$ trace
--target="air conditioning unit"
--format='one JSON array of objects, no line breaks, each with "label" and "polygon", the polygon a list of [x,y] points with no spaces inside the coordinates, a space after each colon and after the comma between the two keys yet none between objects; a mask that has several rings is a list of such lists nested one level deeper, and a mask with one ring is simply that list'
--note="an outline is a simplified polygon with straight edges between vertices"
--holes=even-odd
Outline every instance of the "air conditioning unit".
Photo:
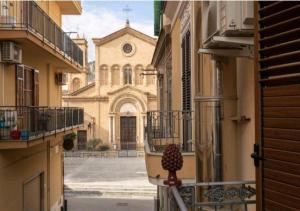
[{"label": "air conditioning unit", "polygon": [[231,44],[228,46],[224,43],[211,42],[214,36],[228,37],[232,37],[233,40],[236,37],[252,37],[254,33],[254,18],[253,1],[203,1],[202,4],[203,11],[202,20],[202,41],[205,48],[216,47],[235,47]]},{"label": "air conditioning unit", "polygon": [[20,46],[15,43],[11,41],[3,41],[1,47],[1,61],[5,63],[22,63],[22,50]]},{"label": "air conditioning unit", "polygon": [[60,86],[65,85],[66,85],[67,81],[67,74],[63,73],[56,73],[55,78],[56,84],[58,85],[62,85]]},{"label": "air conditioning unit", "polygon": [[0,15],[0,26],[3,28],[12,28],[16,27],[16,17],[12,16],[2,15]]}]

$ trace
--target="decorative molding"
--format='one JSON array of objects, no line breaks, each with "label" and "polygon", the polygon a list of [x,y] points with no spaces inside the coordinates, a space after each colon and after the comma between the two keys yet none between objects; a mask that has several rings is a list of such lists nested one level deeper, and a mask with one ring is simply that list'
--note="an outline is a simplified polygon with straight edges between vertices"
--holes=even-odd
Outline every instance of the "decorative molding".
[{"label": "decorative molding", "polygon": [[94,38],[92,39],[94,43],[96,46],[100,46],[111,41],[120,37],[126,34],[129,34],[144,41],[149,43],[150,44],[155,45],[156,43],[156,39],[143,33],[129,27],[125,27],[125,28],[119,30],[113,33],[102,38]]},{"label": "decorative molding", "polygon": [[186,4],[183,12],[180,19],[181,28],[181,32],[182,34],[185,33],[185,32],[190,25],[190,21],[191,9],[191,4],[192,3],[188,2]]},{"label": "decorative molding", "polygon": [[244,201],[245,199],[253,197],[256,193],[256,191],[254,187],[248,186],[243,185],[239,187],[230,186],[232,187],[216,186],[214,186],[204,193],[204,197],[206,197],[209,201],[216,202],[223,202],[229,200],[237,200]]}]

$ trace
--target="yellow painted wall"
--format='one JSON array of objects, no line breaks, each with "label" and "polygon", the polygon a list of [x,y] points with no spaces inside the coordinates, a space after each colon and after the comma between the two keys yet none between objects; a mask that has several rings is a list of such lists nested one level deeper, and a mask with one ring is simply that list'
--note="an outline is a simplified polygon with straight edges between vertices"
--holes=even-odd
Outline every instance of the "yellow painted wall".
[{"label": "yellow painted wall", "polygon": [[59,5],[54,1],[36,1],[36,2],[38,5],[40,7],[51,17],[58,26],[61,26],[61,13]]},{"label": "yellow painted wall", "polygon": [[175,110],[181,110],[181,77],[182,79],[181,72],[181,50],[180,29],[180,20],[177,19],[175,23],[174,27],[171,33],[172,47],[171,46],[172,52],[172,109]]},{"label": "yellow painted wall", "polygon": [[[38,175],[39,173],[44,172],[47,179],[47,161],[46,144],[42,144],[25,150],[21,149],[17,150],[4,150],[0,151],[0,202],[0,211],[18,211],[23,210],[23,183],[33,177]],[[45,192],[46,195],[46,189]]]},{"label": "yellow painted wall", "polygon": [[[148,176],[148,177],[153,178],[166,179],[168,176],[168,171],[164,170],[161,165],[162,154],[157,153],[157,154],[146,153],[145,156],[146,165]],[[177,177],[181,179],[195,179],[196,170],[195,159],[195,155],[192,153],[184,153],[183,156],[183,165],[182,169],[177,172]]]},{"label": "yellow painted wall", "polygon": [[[42,173],[44,173],[44,207],[46,211],[49,202],[49,208],[60,207],[61,203],[62,189],[63,180],[62,182],[62,149],[60,145],[63,134],[59,134],[55,137],[47,138],[43,144],[39,144],[25,149],[20,149],[0,150],[0,211],[18,211],[23,210],[23,184]],[[47,148],[50,152],[50,156],[48,158]],[[46,193],[49,187],[49,195]]]}]

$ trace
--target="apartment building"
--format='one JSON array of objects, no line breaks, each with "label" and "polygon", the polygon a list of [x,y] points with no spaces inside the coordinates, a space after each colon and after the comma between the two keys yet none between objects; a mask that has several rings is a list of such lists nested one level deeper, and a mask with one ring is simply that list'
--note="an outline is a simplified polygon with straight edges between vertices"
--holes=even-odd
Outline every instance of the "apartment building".
[{"label": "apartment building", "polygon": [[[147,137],[146,159],[149,181],[158,186],[157,210],[210,210],[299,210],[299,138],[299,55],[299,36],[297,20],[299,19],[299,2],[285,2],[281,1],[265,2],[239,1],[169,2],[155,1],[155,31],[159,36],[152,62],[159,78],[158,97],[160,111],[158,117],[153,119],[153,112],[148,112]],[[182,181],[182,186],[176,188],[166,186],[162,183],[157,182],[161,175],[166,178],[159,162],[149,162],[150,157],[159,156],[158,148],[162,151],[169,143],[174,143],[181,149],[183,158],[183,168],[176,174]],[[189,162],[185,159],[187,150],[195,150],[195,163]],[[188,183],[183,176],[195,171],[195,183]],[[173,121],[176,116],[173,109],[179,109],[183,116],[177,123]],[[185,123],[187,116],[191,123]],[[156,180],[152,176],[157,175]],[[185,125],[189,125],[187,130]]]},{"label": "apartment building", "polygon": [[[159,36],[152,62],[156,69],[158,77],[158,104],[160,109],[159,113],[148,112],[148,134],[147,139],[150,148],[163,150],[169,143],[174,143],[181,149],[184,162],[182,168],[177,175],[182,181],[183,185],[178,190],[186,207],[192,210],[198,208],[204,209],[213,208],[226,208],[226,201],[233,200],[229,207],[239,210],[240,204],[254,210],[255,180],[255,167],[251,158],[255,137],[255,91],[253,50],[254,42],[254,23],[253,2],[217,2],[213,1],[199,2],[162,2],[156,1],[155,30]],[[160,183],[156,183],[158,190],[157,210],[174,210],[181,205],[174,197],[174,190],[164,186]],[[146,159],[149,181],[156,181],[151,177],[156,174],[167,175],[158,171],[160,163],[147,162],[150,156],[159,156],[159,151],[153,152],[146,153]],[[241,200],[238,191],[245,192],[246,203]],[[229,194],[231,190],[234,197],[222,198],[222,194]],[[152,116],[159,116],[155,122]],[[185,175],[189,175],[188,181]],[[187,160],[188,156],[192,160]]]},{"label": "apartment building", "polygon": [[83,123],[83,110],[79,108],[65,108],[61,106],[62,91],[61,87],[65,82],[65,73],[79,73],[83,71],[83,52],[61,28],[62,15],[80,15],[82,10],[80,1],[0,1],[0,43],[1,47],[0,68],[1,87],[0,92],[0,211],[14,211],[27,210],[33,211],[48,210],[55,211],[62,210],[64,202],[63,193],[63,136],[74,131]]}]

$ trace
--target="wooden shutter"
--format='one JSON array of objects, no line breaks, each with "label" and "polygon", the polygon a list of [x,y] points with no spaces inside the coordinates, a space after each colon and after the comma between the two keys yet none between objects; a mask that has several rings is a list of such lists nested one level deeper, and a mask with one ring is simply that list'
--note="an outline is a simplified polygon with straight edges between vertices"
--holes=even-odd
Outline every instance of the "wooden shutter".
[{"label": "wooden shutter", "polygon": [[191,109],[191,57],[190,38],[190,32],[188,31],[184,36],[182,42],[182,109],[185,111],[190,111]]},{"label": "wooden shutter", "polygon": [[33,72],[33,104],[34,106],[38,106],[39,104],[39,71],[37,70],[32,70]]},{"label": "wooden shutter", "polygon": [[189,148],[188,142],[191,138],[192,134],[192,127],[190,119],[191,115],[190,110],[191,112],[191,60],[191,56],[190,31],[187,31],[183,38],[182,43],[182,111],[183,109],[182,118],[183,142],[183,150],[188,150]]},{"label": "wooden shutter", "polygon": [[16,65],[16,106],[23,106],[25,102],[24,97],[24,66],[22,65]]},{"label": "wooden shutter", "polygon": [[300,2],[291,2],[279,1],[277,2],[259,2],[256,9],[257,19],[257,35],[258,73],[258,90],[259,118],[257,129],[258,138],[257,142],[260,149],[260,155],[264,160],[259,163],[257,182],[258,187],[261,191],[258,201],[259,206],[262,210],[283,211],[300,210]]}]

